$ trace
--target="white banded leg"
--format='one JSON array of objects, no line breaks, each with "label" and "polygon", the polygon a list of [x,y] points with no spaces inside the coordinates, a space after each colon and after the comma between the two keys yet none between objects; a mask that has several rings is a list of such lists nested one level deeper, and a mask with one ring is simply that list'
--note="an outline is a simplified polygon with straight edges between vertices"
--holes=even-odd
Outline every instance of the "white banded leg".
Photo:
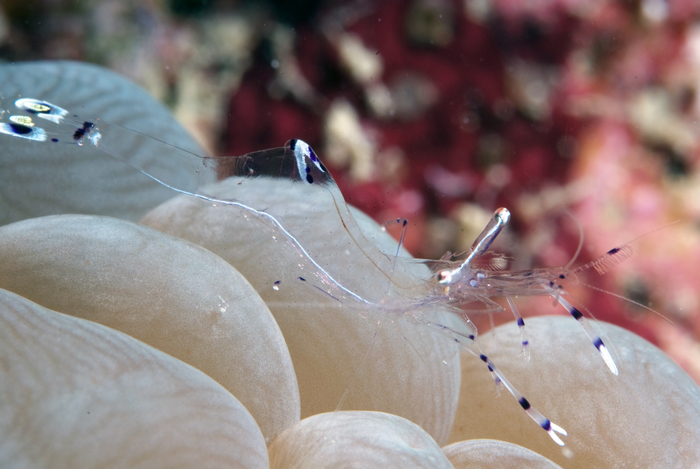
[{"label": "white banded leg", "polygon": [[618,376],[619,372],[607,348],[600,337],[593,328],[591,323],[585,318],[579,310],[572,305],[560,295],[557,298],[558,302],[577,320],[590,340],[600,353],[603,359],[612,373]]}]

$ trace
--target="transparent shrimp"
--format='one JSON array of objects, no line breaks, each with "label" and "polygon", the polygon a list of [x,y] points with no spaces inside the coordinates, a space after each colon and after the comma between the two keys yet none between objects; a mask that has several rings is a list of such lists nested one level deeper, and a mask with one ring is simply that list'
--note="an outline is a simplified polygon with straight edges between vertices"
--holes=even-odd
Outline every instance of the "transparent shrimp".
[{"label": "transparent shrimp", "polygon": [[[508,221],[511,214],[504,207],[498,210],[462,261],[444,259],[432,262],[437,267],[433,277],[408,280],[402,275],[398,255],[386,255],[364,239],[331,175],[309,145],[300,140],[291,140],[283,147],[255,152],[239,157],[203,157],[175,147],[169,147],[175,156],[190,165],[200,177],[194,185],[175,183],[155,170],[147,170],[119,151],[119,138],[135,131],[97,120],[86,121],[51,103],[33,99],[19,99],[14,105],[31,116],[9,116],[9,122],[0,123],[0,134],[54,144],[93,145],[175,192],[199,198],[213,204],[234,207],[261,221],[293,248],[303,262],[299,264],[305,273],[296,279],[349,307],[363,312],[369,308],[419,324],[441,333],[484,362],[497,384],[503,385],[532,419],[560,446],[565,444],[557,434],[566,435],[566,431],[542,415],[510,382],[481,348],[477,340],[477,330],[467,315],[469,303],[479,303],[485,307],[478,311],[494,311],[502,309],[492,298],[505,297],[521,330],[521,344],[527,359],[529,351],[524,322],[512,298],[520,296],[550,295],[578,321],[613,373],[617,374],[617,369],[602,340],[581,313],[565,299],[566,293],[559,281],[592,267],[601,273],[630,256],[631,250],[627,245],[610,251],[600,258],[577,269],[542,269],[517,272],[497,270],[503,265],[497,256],[488,261],[488,249]],[[323,209],[335,210],[352,242],[364,254],[363,259],[384,274],[389,289],[374,297],[363,294],[358,281],[343,277],[342,271],[330,273],[325,266],[330,264],[318,260],[314,253],[307,250],[305,239],[317,235],[312,228],[288,222],[285,212],[278,212],[276,207],[259,207],[244,191],[247,182],[258,177],[275,178],[282,183],[304,188],[310,201]],[[467,332],[435,320],[431,312],[436,307],[448,308],[463,319]],[[221,179],[236,181],[241,190],[232,197],[222,198],[215,195],[209,185]],[[33,121],[31,115],[54,125],[49,131]],[[168,146],[166,142],[155,141],[155,144]],[[272,288],[280,288],[278,280]]]},{"label": "transparent shrimp", "polygon": [[618,370],[608,350],[603,341],[583,314],[563,297],[566,293],[559,281],[591,267],[595,268],[600,274],[604,273],[611,267],[627,259],[632,253],[631,247],[627,245],[612,249],[597,259],[573,271],[564,268],[558,269],[545,269],[521,271],[494,272],[472,267],[476,259],[483,255],[510,218],[509,210],[500,207],[494,214],[488,225],[473,244],[465,260],[439,270],[436,275],[436,283],[443,288],[443,295],[457,304],[468,304],[477,301],[485,302],[494,297],[506,297],[521,331],[521,340],[527,358],[528,342],[524,332],[525,324],[511,297],[522,295],[534,296],[539,295],[551,296],[560,304],[578,321],[612,373],[618,376]]}]

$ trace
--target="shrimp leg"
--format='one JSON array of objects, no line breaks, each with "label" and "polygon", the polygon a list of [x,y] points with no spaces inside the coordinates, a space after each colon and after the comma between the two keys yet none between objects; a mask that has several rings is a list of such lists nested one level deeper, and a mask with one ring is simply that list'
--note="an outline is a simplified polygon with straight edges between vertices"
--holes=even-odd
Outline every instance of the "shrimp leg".
[{"label": "shrimp leg", "polygon": [[[490,358],[484,354],[480,346],[476,341],[476,336],[472,334],[466,336],[447,326],[435,323],[427,322],[425,324],[439,330],[453,334],[453,340],[461,346],[466,351],[483,361],[487,366],[492,375],[495,376],[496,383],[504,385],[506,388],[517,401],[530,418],[531,418],[543,429],[547,432],[554,442],[561,446],[565,446],[565,444],[557,434],[568,435],[566,430],[552,422],[531,405],[527,399],[511,384],[505,376]],[[470,344],[465,343],[454,335],[464,337],[470,340]],[[476,350],[472,347],[476,346]]]},{"label": "shrimp leg", "polygon": [[506,300],[507,300],[519,327],[520,331],[520,336],[523,354],[526,361],[530,361],[530,350],[529,343],[525,329],[525,324],[523,319],[520,313],[511,296],[506,295]]},{"label": "shrimp leg", "polygon": [[566,446],[561,439],[556,433],[559,433],[566,436],[567,432],[561,427],[552,422],[533,407],[529,402],[506,378],[503,374],[486,355],[480,353],[479,358],[486,363],[490,371],[496,374],[508,390],[515,398],[528,415],[543,429],[547,432],[552,439],[560,446]]},{"label": "shrimp leg", "polygon": [[607,348],[600,337],[593,328],[589,320],[585,318],[579,310],[572,305],[560,295],[558,295],[557,300],[579,323],[590,340],[600,353],[603,359],[612,373],[615,375],[619,374],[618,370]]}]

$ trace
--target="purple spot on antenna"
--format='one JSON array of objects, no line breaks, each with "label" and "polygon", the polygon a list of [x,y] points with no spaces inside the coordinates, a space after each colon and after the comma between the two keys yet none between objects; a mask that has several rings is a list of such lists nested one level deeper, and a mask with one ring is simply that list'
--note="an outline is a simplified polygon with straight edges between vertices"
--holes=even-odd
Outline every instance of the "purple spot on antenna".
[{"label": "purple spot on antenna", "polygon": [[522,318],[518,318],[517,321],[518,326],[520,327],[524,327],[524,320]]},{"label": "purple spot on antenna", "polygon": [[530,404],[525,397],[521,397],[518,402],[524,410],[528,410],[531,406]]}]

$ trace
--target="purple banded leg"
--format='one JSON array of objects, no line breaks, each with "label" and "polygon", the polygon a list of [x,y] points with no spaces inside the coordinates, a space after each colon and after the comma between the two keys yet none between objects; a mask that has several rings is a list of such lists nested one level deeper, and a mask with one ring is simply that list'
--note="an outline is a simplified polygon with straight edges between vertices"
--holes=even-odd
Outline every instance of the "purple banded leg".
[{"label": "purple banded leg", "polygon": [[[483,356],[483,351],[477,339],[478,330],[471,320],[469,319],[467,315],[463,313],[462,318],[470,329],[473,330],[469,337],[472,342],[476,347],[478,351],[478,353],[470,349],[468,349],[473,355],[478,356]],[[489,371],[490,371],[498,392],[500,393],[502,382],[498,373],[497,373],[489,367]]]},{"label": "purple banded leg", "polygon": [[[554,441],[560,446],[564,446],[564,442],[559,437],[556,433],[567,435],[567,433],[564,429],[553,423],[530,405],[526,398],[521,394],[517,390],[505,377],[492,361],[483,353],[477,341],[476,333],[476,328],[466,315],[463,315],[468,326],[473,329],[474,333],[466,335],[453,329],[448,326],[436,323],[429,322],[424,322],[424,324],[436,329],[450,333],[456,343],[460,345],[463,349],[482,360],[487,366],[492,375],[498,384],[504,385],[530,417],[543,429],[547,432]],[[469,342],[462,341],[459,337],[469,338]]]},{"label": "purple banded leg", "polygon": [[[484,354],[477,337],[478,332],[476,327],[466,314],[462,313],[461,316],[466,325],[470,330],[469,334],[465,334],[456,330],[451,327],[439,323],[435,323],[428,321],[424,322],[424,324],[441,331],[449,333],[453,337],[455,342],[474,356],[478,357]],[[499,376],[491,368],[490,371],[498,390],[502,384]],[[466,339],[475,347],[477,351],[472,349],[462,340],[459,337]]]},{"label": "purple banded leg", "polygon": [[517,390],[496,367],[494,363],[485,355],[481,354],[479,358],[486,363],[490,371],[496,374],[504,385],[530,417],[543,429],[547,432],[552,439],[560,446],[566,446],[557,433],[567,436],[567,432],[562,428],[555,424],[545,417],[538,411],[530,405],[529,401],[521,394]]},{"label": "purple banded leg", "polygon": [[526,361],[530,361],[530,351],[529,342],[526,334],[524,321],[517,307],[514,302],[510,296],[506,296],[506,300],[507,300],[515,318],[519,327],[520,331],[520,335],[522,348],[524,357]]},{"label": "purple banded leg", "polygon": [[586,334],[600,353],[603,359],[613,374],[618,375],[619,373],[617,368],[607,348],[604,344],[602,340],[597,334],[588,320],[584,317],[580,311],[559,295],[557,299],[560,304],[579,322]]}]

